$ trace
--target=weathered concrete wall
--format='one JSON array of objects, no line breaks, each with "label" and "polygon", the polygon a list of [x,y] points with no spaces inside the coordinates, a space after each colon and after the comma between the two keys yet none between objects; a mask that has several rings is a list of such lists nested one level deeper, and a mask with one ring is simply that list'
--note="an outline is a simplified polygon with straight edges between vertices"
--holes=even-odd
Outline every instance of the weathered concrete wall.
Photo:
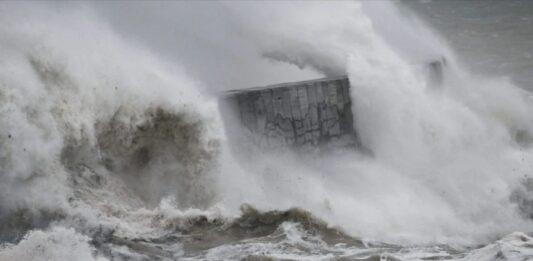
[{"label": "weathered concrete wall", "polygon": [[353,116],[351,110],[351,101],[349,91],[349,83],[347,77],[327,78],[302,82],[288,83],[256,88],[232,91],[225,94],[225,101],[235,114],[233,123],[228,125],[237,124],[243,126],[245,138],[260,146],[269,148],[283,146],[301,147],[309,145],[316,146],[336,144],[334,146],[356,146],[359,141],[353,127]]}]

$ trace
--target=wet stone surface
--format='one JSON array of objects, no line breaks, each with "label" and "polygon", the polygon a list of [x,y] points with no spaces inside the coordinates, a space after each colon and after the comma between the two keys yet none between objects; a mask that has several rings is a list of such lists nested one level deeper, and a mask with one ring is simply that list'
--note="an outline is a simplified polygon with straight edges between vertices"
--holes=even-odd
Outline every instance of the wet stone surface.
[{"label": "wet stone surface", "polygon": [[225,99],[236,115],[237,123],[242,126],[248,139],[259,146],[270,148],[282,146],[300,147],[307,146],[319,146],[335,144],[335,146],[354,146],[358,144],[358,138],[353,126],[353,115],[351,109],[352,105],[350,97],[348,77],[338,77],[291,83],[281,84],[263,87],[232,91],[226,94]]}]

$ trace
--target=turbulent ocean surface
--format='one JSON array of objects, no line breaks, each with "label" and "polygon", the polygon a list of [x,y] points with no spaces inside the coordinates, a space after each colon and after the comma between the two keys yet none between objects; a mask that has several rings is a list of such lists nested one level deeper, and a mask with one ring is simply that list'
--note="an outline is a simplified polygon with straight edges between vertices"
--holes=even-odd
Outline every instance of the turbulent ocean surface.
[{"label": "turbulent ocean surface", "polygon": [[[0,260],[353,260],[533,260],[533,154],[533,82],[530,71],[533,66],[533,4],[529,1],[420,1],[242,2],[0,2]],[[350,79],[355,128],[370,154],[347,149],[301,154],[289,151],[242,153],[243,145],[230,143],[216,99],[226,89],[346,74]],[[439,63],[439,77],[435,78],[435,62]]]}]

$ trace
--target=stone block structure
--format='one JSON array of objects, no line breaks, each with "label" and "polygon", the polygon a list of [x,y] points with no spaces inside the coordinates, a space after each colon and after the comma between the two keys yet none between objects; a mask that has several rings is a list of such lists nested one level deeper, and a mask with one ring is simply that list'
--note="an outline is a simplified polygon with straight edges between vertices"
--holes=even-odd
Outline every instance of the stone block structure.
[{"label": "stone block structure", "polygon": [[[281,146],[297,147],[320,146],[358,146],[358,138],[353,126],[353,117],[351,109],[352,105],[349,91],[350,85],[347,77],[337,77],[299,82],[287,83],[247,89],[229,91],[224,95],[226,113],[232,113],[234,121],[230,125],[236,124],[241,126],[244,132],[238,135],[244,136],[253,143],[263,148],[273,148]],[[226,110],[231,108],[231,112]]]}]

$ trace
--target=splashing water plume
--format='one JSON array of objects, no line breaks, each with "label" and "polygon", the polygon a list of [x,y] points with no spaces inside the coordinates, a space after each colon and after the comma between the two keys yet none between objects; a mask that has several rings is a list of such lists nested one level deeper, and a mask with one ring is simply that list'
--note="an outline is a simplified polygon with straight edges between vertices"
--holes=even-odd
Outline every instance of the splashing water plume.
[{"label": "splashing water plume", "polygon": [[[532,171],[533,103],[528,93],[502,78],[482,78],[468,72],[444,41],[405,9],[392,2],[370,1],[360,2],[231,2],[214,5],[227,15],[228,32],[239,32],[246,46],[225,46],[212,52],[243,51],[242,61],[250,61],[249,69],[260,77],[279,74],[284,79],[297,79],[308,75],[325,76],[349,75],[355,127],[365,147],[373,152],[372,156],[340,149],[325,155],[298,155],[288,151],[272,154],[259,152],[247,163],[232,154],[230,149],[239,150],[239,144],[230,144],[226,138],[214,94],[220,90],[207,75],[188,67],[187,58],[174,60],[117,30],[95,4],[0,3],[0,196],[0,248],[0,260],[115,260],[244,258],[265,253],[279,259],[369,258],[386,252],[407,260],[420,258],[412,252],[432,252],[424,246],[446,244],[451,250],[488,243],[516,231],[526,231],[531,225],[527,179]],[[500,249],[522,248],[517,240],[530,241],[528,236],[516,233],[462,257],[473,259]],[[432,62],[441,68],[438,82],[429,77]],[[240,69],[234,66],[223,81],[230,82]],[[431,255],[448,257],[456,252],[440,249]],[[422,246],[404,253],[401,246]],[[208,61],[202,69],[218,70]],[[204,238],[206,243],[194,243],[195,236]],[[169,3],[169,7],[178,8],[186,3]],[[190,25],[171,25],[180,28]]]}]

